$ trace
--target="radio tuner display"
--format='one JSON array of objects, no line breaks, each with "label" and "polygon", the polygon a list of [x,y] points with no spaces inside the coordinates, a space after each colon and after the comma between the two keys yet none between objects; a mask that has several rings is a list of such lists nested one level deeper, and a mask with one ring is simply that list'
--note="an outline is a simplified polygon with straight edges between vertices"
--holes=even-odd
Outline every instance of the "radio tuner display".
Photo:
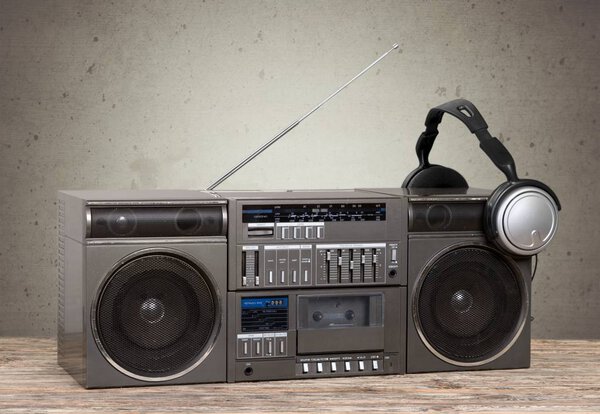
[{"label": "radio tuner display", "polygon": [[242,207],[242,222],[247,223],[307,222],[363,221],[386,221],[386,203],[350,203],[348,204],[309,204],[287,205],[247,205]]},{"label": "radio tuner display", "polygon": [[280,331],[288,331],[288,296],[282,297],[247,297],[241,299],[241,324],[242,332],[257,332]]}]

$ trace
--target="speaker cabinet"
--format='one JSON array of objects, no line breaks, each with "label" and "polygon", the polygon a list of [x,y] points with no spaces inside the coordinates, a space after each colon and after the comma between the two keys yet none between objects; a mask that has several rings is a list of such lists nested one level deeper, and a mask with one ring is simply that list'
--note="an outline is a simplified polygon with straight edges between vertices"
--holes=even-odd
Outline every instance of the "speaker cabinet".
[{"label": "speaker cabinet", "polygon": [[407,372],[419,372],[519,368],[530,367],[530,290],[531,286],[530,259],[514,259],[503,254],[486,242],[484,237],[476,235],[430,233],[426,234],[413,234],[409,237],[408,291]]},{"label": "speaker cabinet", "polygon": [[226,381],[226,261],[227,247],[226,234],[227,220],[225,203],[198,192],[153,191],[149,192],[59,192],[59,287],[58,358],[61,365],[87,388],[213,382]]}]

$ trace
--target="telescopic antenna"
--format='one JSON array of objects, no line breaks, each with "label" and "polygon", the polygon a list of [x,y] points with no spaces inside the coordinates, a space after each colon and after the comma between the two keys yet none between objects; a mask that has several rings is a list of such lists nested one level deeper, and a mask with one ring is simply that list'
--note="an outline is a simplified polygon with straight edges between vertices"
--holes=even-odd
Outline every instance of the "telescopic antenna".
[{"label": "telescopic antenna", "polygon": [[260,154],[277,141],[284,136],[298,125],[304,120],[357,79],[365,73],[395,49],[397,49],[399,45],[397,43],[392,46],[392,48],[383,54],[374,61],[355,76],[326,98],[305,114],[278,133],[278,134],[234,167],[210,186],[209,185],[208,190],[213,190]]}]

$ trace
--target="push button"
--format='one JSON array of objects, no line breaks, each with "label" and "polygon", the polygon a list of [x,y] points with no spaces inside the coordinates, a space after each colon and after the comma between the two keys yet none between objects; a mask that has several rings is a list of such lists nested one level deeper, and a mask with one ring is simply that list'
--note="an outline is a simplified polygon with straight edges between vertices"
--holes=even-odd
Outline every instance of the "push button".
[{"label": "push button", "polygon": [[303,374],[307,374],[309,371],[309,364],[307,363],[303,363],[302,366],[302,372]]},{"label": "push button", "polygon": [[252,342],[253,350],[253,356],[255,357],[259,357],[263,356],[262,341],[262,339],[253,339],[253,344]]},{"label": "push button", "polygon": [[347,372],[351,371],[351,363],[348,361],[347,360],[344,364],[344,368],[345,372]]},{"label": "push button", "polygon": [[321,226],[317,227],[317,239],[323,239],[324,237],[324,226]]},{"label": "push button", "polygon": [[379,370],[379,365],[377,360],[373,360],[372,363],[372,369],[375,371]]},{"label": "push button", "polygon": [[323,371],[323,364],[322,362],[318,362],[317,365],[317,373],[322,373]]},{"label": "push button", "polygon": [[238,342],[238,351],[239,357],[246,358],[252,357],[251,356],[251,348],[250,340],[248,339],[239,339]]},{"label": "push button", "polygon": [[300,227],[294,227],[293,231],[294,239],[302,239],[302,228]]},{"label": "push button", "polygon": [[335,362],[331,362],[330,367],[331,372],[336,372],[337,370],[337,363]]},{"label": "push button", "polygon": [[364,361],[360,360],[359,362],[358,360],[358,370],[360,371],[364,371],[365,365],[364,366]]},{"label": "push button", "polygon": [[284,356],[286,355],[286,351],[287,341],[285,337],[276,337],[276,355],[279,356]]},{"label": "push button", "polygon": [[265,338],[265,356],[273,356],[274,352],[273,346],[274,346],[273,338]]},{"label": "push button", "polygon": [[308,239],[314,239],[314,228],[312,227],[306,227],[305,230],[305,238]]}]

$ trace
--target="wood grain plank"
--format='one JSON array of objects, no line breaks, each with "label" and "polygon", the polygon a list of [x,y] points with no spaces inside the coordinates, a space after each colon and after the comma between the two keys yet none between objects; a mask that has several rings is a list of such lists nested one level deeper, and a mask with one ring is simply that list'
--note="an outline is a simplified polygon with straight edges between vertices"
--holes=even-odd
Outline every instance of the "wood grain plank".
[{"label": "wood grain plank", "polygon": [[29,338],[0,338],[0,413],[106,413],[123,412],[172,413],[176,412],[193,413],[211,412],[215,413],[346,412],[493,412],[511,413],[532,412],[577,412],[600,413],[600,341],[563,341],[541,340],[532,342],[532,368],[523,370],[464,372],[332,379],[281,381],[235,384],[213,384],[96,390],[85,390],[57,365],[55,340],[51,339]]}]

